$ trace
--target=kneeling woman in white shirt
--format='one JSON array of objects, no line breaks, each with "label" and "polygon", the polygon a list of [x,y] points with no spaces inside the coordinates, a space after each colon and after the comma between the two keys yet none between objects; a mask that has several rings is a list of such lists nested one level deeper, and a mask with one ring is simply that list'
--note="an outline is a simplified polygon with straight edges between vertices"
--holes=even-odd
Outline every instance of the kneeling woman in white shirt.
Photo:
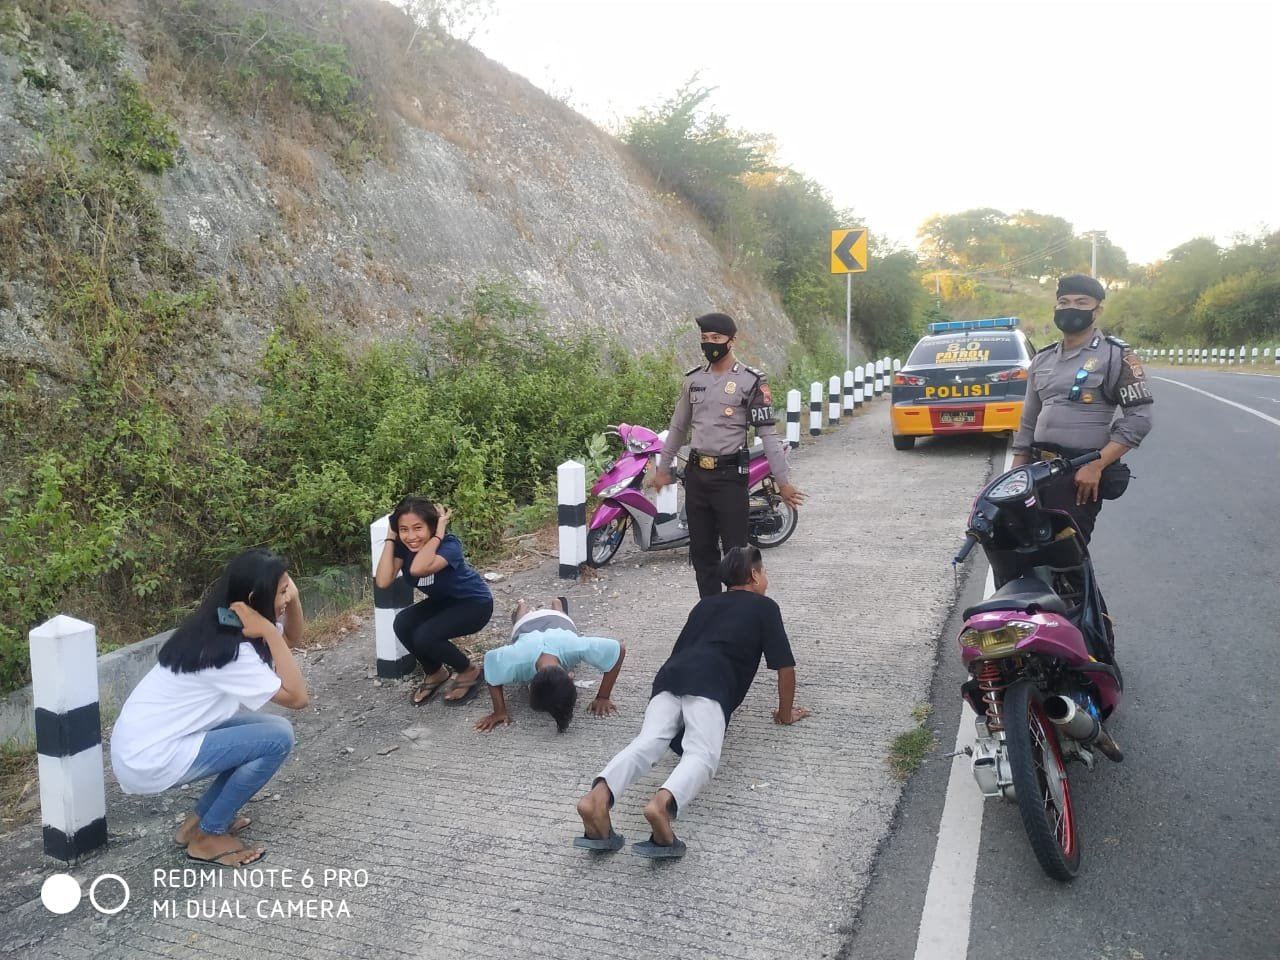
[{"label": "kneeling woman in white shirt", "polygon": [[188,617],[160,649],[158,663],[130,693],[112,733],[111,754],[113,769],[123,791],[132,794],[157,794],[180,784],[215,778],[175,837],[191,859],[227,866],[241,866],[262,859],[265,849],[243,845],[234,835],[249,825],[248,817],[237,817],[242,806],[269,781],[293,748],[293,726],[283,717],[255,712],[269,701],[298,710],[308,703],[308,690],[289,646],[302,640],[303,618],[297,590],[281,559],[264,550],[250,550],[236,556],[195,613]]}]

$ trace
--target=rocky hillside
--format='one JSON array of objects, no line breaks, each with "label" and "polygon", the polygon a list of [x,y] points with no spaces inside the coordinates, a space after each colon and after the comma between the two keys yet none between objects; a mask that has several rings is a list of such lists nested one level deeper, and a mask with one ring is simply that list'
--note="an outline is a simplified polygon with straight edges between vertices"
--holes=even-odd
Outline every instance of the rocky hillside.
[{"label": "rocky hillside", "polygon": [[[62,139],[78,137],[85,112],[107,110],[104,76],[118,70],[137,79],[137,98],[176,133],[169,163],[139,164],[141,187],[157,200],[159,236],[171,265],[164,269],[136,255],[133,281],[151,281],[166,270],[168,286],[216,290],[202,324],[204,347],[167,372],[175,383],[200,388],[235,381],[246,357],[258,353],[281,300],[300,287],[334,327],[353,339],[401,337],[420,317],[448,309],[480,280],[504,279],[542,308],[552,331],[605,331],[636,350],[689,332],[693,314],[721,308],[745,319],[745,354],[778,365],[794,332],[777,302],[759,284],[735,276],[694,216],[671,197],[662,195],[618,141],[467,45],[414,36],[401,11],[377,0],[312,0],[278,3],[20,0],[0,6],[0,202],[7,206],[8,255],[0,263],[0,357],[65,375],[59,352],[65,336],[47,310],[55,294],[47,263],[34,262],[36,226],[23,214],[32,177],[47,177]],[[334,62],[357,82],[346,100],[359,108],[358,123],[324,107]],[[66,244],[93,255],[92,238],[71,237]],[[109,25],[120,41],[109,51],[97,25]],[[44,221],[39,228],[56,235],[66,224]],[[342,55],[319,65],[315,50]],[[271,61],[257,58],[271,44]]]}]

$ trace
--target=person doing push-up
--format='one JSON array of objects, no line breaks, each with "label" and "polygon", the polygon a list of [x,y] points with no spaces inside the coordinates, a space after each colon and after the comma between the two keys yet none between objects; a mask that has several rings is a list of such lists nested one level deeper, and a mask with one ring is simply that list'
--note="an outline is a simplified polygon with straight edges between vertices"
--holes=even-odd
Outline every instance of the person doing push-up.
[{"label": "person doing push-up", "polygon": [[794,660],[777,602],[765,596],[768,580],[758,548],[740,546],[727,552],[718,571],[729,592],[705,596],[691,611],[669,657],[656,676],[640,734],[607,764],[576,806],[584,826],[584,836],[575,839],[576,846],[599,850],[618,850],[626,841],[611,828],[610,807],[629,785],[652,768],[678,736],[682,739],[682,759],[643,810],[652,831],[649,840],[633,845],[632,852],[652,858],[682,857],[687,845],[675,836],[671,822],[711,780],[717,770],[728,718],[745,700],[762,658],[778,675],[778,707],[773,716],[776,723],[789,725],[809,715],[809,711],[793,705],[795,685]]}]

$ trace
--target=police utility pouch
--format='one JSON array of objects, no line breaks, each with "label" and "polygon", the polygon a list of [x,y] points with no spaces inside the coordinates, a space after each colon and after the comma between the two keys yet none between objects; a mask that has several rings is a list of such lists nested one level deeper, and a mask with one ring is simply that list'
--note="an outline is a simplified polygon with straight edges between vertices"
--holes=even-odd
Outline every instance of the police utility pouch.
[{"label": "police utility pouch", "polygon": [[1103,469],[1099,485],[1099,496],[1106,500],[1114,500],[1120,498],[1126,490],[1132,477],[1129,466],[1122,462],[1116,462]]}]

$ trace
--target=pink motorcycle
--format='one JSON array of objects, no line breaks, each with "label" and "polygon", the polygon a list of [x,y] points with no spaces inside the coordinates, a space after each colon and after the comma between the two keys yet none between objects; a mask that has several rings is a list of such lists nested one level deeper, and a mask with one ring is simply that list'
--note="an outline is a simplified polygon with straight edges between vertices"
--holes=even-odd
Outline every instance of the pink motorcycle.
[{"label": "pink motorcycle", "polygon": [[1042,508],[1039,494],[1047,483],[1067,481],[1077,468],[1100,457],[1095,451],[1072,460],[1037,461],[1018,467],[990,481],[978,496],[970,514],[966,540],[955,562],[962,562],[976,543],[983,545],[998,588],[992,596],[964,610],[965,624],[957,640],[970,677],[962,692],[976,713],[977,738],[972,754],[972,772],[982,793],[1016,804],[1034,854],[1047,875],[1063,882],[1073,879],[1080,865],[1081,843],[1067,764],[1075,760],[1091,771],[1100,755],[1112,761],[1122,761],[1122,752],[1103,725],[1122,700],[1123,680],[1115,659],[1106,610],[1085,543],[1066,513]]},{"label": "pink motorcycle", "polygon": [[[659,435],[644,426],[621,424],[609,428],[605,433],[620,437],[624,451],[608,465],[589,491],[601,501],[591,518],[588,531],[588,564],[595,568],[607,564],[617,552],[629,526],[638,547],[645,551],[671,549],[688,545],[688,529],[682,505],[675,513],[659,513],[659,508],[644,492],[645,471],[650,457],[657,457],[663,447]],[[749,498],[749,542],[761,548],[777,547],[791,537],[798,523],[798,512],[782,499],[762,447],[758,445],[752,449],[748,468]],[[677,457],[672,471],[677,480],[682,479],[687,447]]]}]

